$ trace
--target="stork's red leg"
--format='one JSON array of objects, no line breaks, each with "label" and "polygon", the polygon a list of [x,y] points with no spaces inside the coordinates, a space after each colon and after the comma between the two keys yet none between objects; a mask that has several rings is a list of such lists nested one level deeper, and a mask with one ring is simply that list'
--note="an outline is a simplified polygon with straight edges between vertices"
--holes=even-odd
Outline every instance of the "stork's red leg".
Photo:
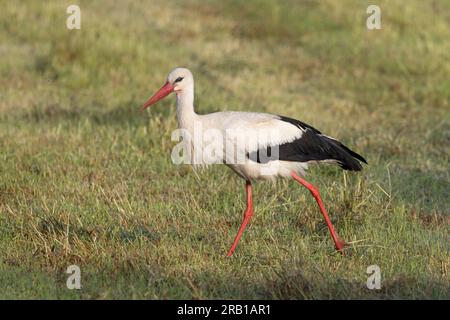
[{"label": "stork's red leg", "polygon": [[252,192],[252,186],[250,181],[246,181],[247,206],[247,207],[244,213],[244,219],[241,225],[232,245],[227,255],[229,257],[232,255],[235,250],[238,243],[245,229],[253,214]]},{"label": "stork's red leg", "polygon": [[336,249],[343,254],[342,250],[346,244],[345,242],[340,239],[335,231],[330,219],[324,207],[321,197],[317,188],[313,185],[297,175],[294,171],[291,174],[294,180],[295,180],[307,188],[315,198],[318,205],[325,219],[326,223],[328,227],[335,244]]}]

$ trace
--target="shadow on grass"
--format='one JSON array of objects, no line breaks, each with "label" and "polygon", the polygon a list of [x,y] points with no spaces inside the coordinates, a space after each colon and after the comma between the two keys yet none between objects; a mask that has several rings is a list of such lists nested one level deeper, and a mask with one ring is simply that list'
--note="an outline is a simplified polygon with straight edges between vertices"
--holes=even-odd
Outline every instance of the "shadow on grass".
[{"label": "shadow on grass", "polygon": [[172,112],[173,106],[165,106],[157,108],[153,108],[150,112],[145,111],[141,113],[140,109],[141,105],[134,100],[129,101],[116,106],[107,108],[93,104],[93,108],[82,108],[58,106],[54,104],[42,108],[34,107],[27,111],[22,113],[4,117],[6,121],[24,121],[27,123],[34,123],[38,124],[45,123],[52,125],[64,122],[70,124],[76,124],[81,123],[87,120],[94,124],[102,125],[121,126],[127,126],[131,124],[137,125],[146,123],[149,117],[159,117],[166,118],[174,116]]},{"label": "shadow on grass", "polygon": [[397,167],[392,170],[391,175],[393,192],[401,201],[418,209],[420,208],[421,213],[431,214],[432,213],[437,213],[440,215],[449,215],[450,213],[448,206],[448,199],[450,199],[450,182],[446,173],[441,171],[433,170],[423,170],[419,168],[407,168]]},{"label": "shadow on grass", "polygon": [[408,276],[401,276],[391,279],[383,279],[379,290],[366,288],[366,279],[352,281],[335,276],[331,279],[317,271],[313,276],[308,276],[301,270],[297,268],[271,274],[270,278],[257,282],[225,275],[221,276],[210,272],[188,275],[167,275],[160,266],[149,266],[140,271],[125,267],[127,261],[123,262],[124,267],[111,270],[107,269],[87,271],[80,260],[82,273],[82,290],[67,290],[66,285],[67,275],[64,269],[51,273],[35,270],[26,270],[21,267],[4,264],[0,264],[2,289],[2,298],[45,298],[68,299],[79,298],[83,299],[126,298],[143,299],[147,298],[160,299],[206,299],[210,298],[235,299],[282,299],[286,300],[297,299],[301,300],[306,299],[450,299],[447,283],[440,279],[415,278]]},{"label": "shadow on grass", "polygon": [[117,261],[114,265],[93,266],[85,265],[82,260],[74,260],[68,257],[67,266],[74,263],[79,264],[82,272],[82,290],[67,290],[66,285],[67,276],[65,268],[60,267],[51,271],[45,271],[38,268],[27,269],[22,265],[14,265],[0,259],[0,279],[2,298],[48,298],[65,299],[69,298],[94,299],[147,299],[209,299],[213,298],[224,299],[355,299],[450,299],[449,284],[442,278],[422,274],[415,277],[399,274],[391,278],[381,278],[381,289],[368,289],[366,283],[366,275],[357,274],[349,279],[318,268],[311,270],[307,264],[296,262],[284,265],[280,269],[267,272],[257,282],[244,274],[224,273],[218,274],[209,270],[202,272],[186,272],[175,274],[166,271],[164,267],[158,263],[147,262],[138,266],[129,263],[125,260]]},{"label": "shadow on grass", "polygon": [[392,279],[382,279],[381,289],[368,289],[366,285],[366,279],[356,280],[350,281],[333,275],[333,279],[330,279],[330,275],[324,277],[319,273],[313,276],[307,276],[299,269],[294,269],[282,274],[278,274],[275,278],[264,283],[260,284],[263,293],[263,298],[276,299],[448,299],[448,285],[443,280],[433,279],[415,278],[405,275],[400,275]]}]

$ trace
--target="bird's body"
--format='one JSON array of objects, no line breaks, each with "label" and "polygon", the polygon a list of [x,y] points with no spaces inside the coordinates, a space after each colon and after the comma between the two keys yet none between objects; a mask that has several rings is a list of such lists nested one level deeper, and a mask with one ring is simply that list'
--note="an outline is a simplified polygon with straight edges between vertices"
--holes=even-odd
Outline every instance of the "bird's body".
[{"label": "bird's body", "polygon": [[[185,126],[183,122],[179,123],[180,128],[187,130],[190,136],[194,138],[196,129],[203,131],[204,139],[190,139],[191,145],[188,146],[193,152],[202,155],[200,165],[207,165],[217,163],[224,163],[232,169],[240,176],[247,180],[252,181],[262,179],[269,179],[273,180],[277,177],[289,177],[292,170],[303,176],[308,166],[306,162],[296,162],[275,160],[264,163],[252,160],[246,155],[253,152],[257,152],[259,148],[272,147],[291,142],[301,137],[302,131],[289,123],[281,121],[277,116],[263,113],[230,111],[228,112],[219,112],[203,115],[196,115],[192,117],[194,125]],[[207,146],[204,141],[207,138],[208,132],[219,132],[222,139],[222,151],[218,157],[211,159],[204,150]],[[284,133],[279,136],[262,135],[258,133],[270,131]],[[236,137],[243,137],[242,141],[247,143],[238,148],[236,141],[232,141]],[[263,174],[266,172],[274,172],[271,174]],[[238,161],[238,159],[243,159],[246,161]]]},{"label": "bird's body", "polygon": [[207,165],[214,163],[224,163],[246,180],[247,206],[243,222],[234,243],[228,254],[232,254],[243,232],[253,213],[253,207],[251,193],[252,182],[261,179],[292,178],[308,188],[316,199],[329,227],[337,249],[341,251],[344,244],[335,233],[316,188],[303,179],[309,164],[322,162],[335,163],[345,170],[360,171],[362,167],[359,161],[366,162],[364,158],[348,148],[337,140],[323,134],[319,131],[306,123],[287,117],[265,113],[229,111],[200,115],[194,111],[194,83],[192,74],[188,69],[176,68],[169,74],[166,84],[144,104],[144,109],[174,91],[177,95],[177,113],[179,128],[183,130],[185,147],[189,152],[189,157],[193,164]]}]

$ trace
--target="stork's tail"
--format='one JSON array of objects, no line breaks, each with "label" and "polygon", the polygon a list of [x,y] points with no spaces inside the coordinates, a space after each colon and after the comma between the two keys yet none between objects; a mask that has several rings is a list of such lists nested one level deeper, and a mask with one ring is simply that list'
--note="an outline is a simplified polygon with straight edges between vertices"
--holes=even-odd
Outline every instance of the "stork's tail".
[{"label": "stork's tail", "polygon": [[[359,154],[351,150],[339,141],[323,134],[318,130],[307,124],[298,120],[282,116],[278,116],[280,120],[290,123],[299,128],[302,132],[301,136],[295,140],[278,145],[279,156],[278,160],[286,161],[309,162],[336,162],[343,170],[358,171],[363,170],[360,161],[367,164],[367,160]],[[257,162],[264,163],[271,160],[264,160],[259,157],[260,152],[267,152],[264,154],[270,154],[269,149],[276,146],[266,146],[254,152],[250,153],[251,159],[257,159]]]},{"label": "stork's tail", "polygon": [[359,161],[364,162],[362,163],[368,164],[365,158],[359,154],[350,149],[339,141],[332,138],[325,136],[320,137],[327,141],[331,145],[332,145],[335,150],[334,154],[337,155],[333,160],[336,160],[340,167],[345,170],[354,171],[362,171],[362,166]]}]

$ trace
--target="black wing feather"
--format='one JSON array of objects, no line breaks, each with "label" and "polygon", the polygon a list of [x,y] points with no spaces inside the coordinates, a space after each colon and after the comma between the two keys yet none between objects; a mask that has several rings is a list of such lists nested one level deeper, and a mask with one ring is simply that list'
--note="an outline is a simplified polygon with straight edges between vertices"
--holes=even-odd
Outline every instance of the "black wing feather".
[{"label": "black wing feather", "polygon": [[[304,132],[301,137],[291,142],[279,145],[279,160],[304,162],[315,161],[336,161],[344,170],[361,171],[362,167],[359,161],[366,163],[368,162],[359,154],[351,150],[340,142],[332,138],[322,135],[320,131],[309,125],[298,120],[282,116],[279,116],[280,120],[288,122],[296,126]],[[255,157],[259,163],[263,162],[258,154],[263,152],[267,155],[270,155],[272,151],[270,146],[263,150],[259,148]],[[252,160],[255,155],[251,153],[249,156]]]}]

